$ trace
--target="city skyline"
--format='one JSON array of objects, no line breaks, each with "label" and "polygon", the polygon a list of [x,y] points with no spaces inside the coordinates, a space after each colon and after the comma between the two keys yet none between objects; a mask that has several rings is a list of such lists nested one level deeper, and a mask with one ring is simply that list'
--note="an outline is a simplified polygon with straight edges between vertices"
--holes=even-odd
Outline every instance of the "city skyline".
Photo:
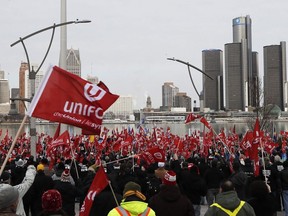
[{"label": "city skyline", "polygon": [[[105,2],[101,1],[85,2],[70,0],[67,4],[67,21],[79,19],[88,19],[93,22],[87,24],[67,26],[68,48],[79,50],[81,57],[82,77],[85,78],[89,75],[96,76],[106,84],[112,92],[122,95],[131,95],[135,99],[134,108],[145,108],[147,95],[151,97],[153,107],[160,107],[162,102],[161,93],[161,87],[164,82],[172,82],[184,92],[199,104],[198,97],[191,84],[187,71],[187,67],[176,62],[167,61],[167,58],[172,57],[186,61],[200,68],[202,64],[202,51],[209,49],[219,49],[224,50],[224,45],[233,42],[232,31],[232,20],[237,17],[249,15],[252,20],[252,43],[253,51],[259,52],[259,65],[260,79],[263,79],[263,46],[279,45],[281,41],[287,41],[288,32],[286,28],[288,15],[285,10],[288,2],[281,0],[271,3],[262,0],[233,2],[226,0],[219,2],[208,1],[178,2],[160,0],[156,2],[148,0],[144,2],[116,1]],[[26,60],[23,48],[20,43],[11,49],[10,45],[18,39],[38,30],[56,23],[60,23],[60,2],[28,0],[24,2],[13,0],[3,0],[0,4],[1,15],[8,21],[1,23],[3,33],[0,48],[0,70],[5,70],[5,76],[9,81],[10,88],[18,87],[18,73],[21,62]],[[40,63],[49,42],[51,31],[32,38],[25,43],[27,47],[31,63]],[[60,30],[56,29],[55,37],[48,58],[41,69],[44,73],[50,64],[58,65],[60,49]],[[202,75],[196,71],[191,70],[198,91],[202,91]],[[33,13],[28,12],[33,6]]]}]

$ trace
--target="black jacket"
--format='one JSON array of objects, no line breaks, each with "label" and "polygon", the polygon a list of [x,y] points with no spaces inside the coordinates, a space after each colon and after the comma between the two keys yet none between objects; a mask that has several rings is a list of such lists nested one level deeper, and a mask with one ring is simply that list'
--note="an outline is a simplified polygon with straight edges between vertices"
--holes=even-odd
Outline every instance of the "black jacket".
[{"label": "black jacket", "polygon": [[174,215],[181,216],[194,216],[194,209],[192,204],[188,198],[186,196],[182,195],[177,185],[174,186],[162,185],[159,193],[155,195],[149,200],[148,204],[155,212],[157,216],[176,216]]}]

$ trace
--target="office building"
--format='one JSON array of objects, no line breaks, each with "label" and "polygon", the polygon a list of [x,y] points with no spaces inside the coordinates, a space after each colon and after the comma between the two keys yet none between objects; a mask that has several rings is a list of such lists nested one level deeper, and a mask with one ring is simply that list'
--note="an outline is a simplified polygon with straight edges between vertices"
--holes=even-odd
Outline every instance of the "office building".
[{"label": "office building", "polygon": [[[255,94],[258,87],[257,83],[258,79],[258,68],[257,53],[252,51],[252,30],[251,24],[252,22],[250,16],[244,17],[238,17],[233,19],[233,43],[225,44],[225,71],[226,79],[225,77],[226,95],[226,108],[230,110],[237,110],[248,111],[249,107],[256,106],[258,102],[258,98]],[[240,80],[237,85],[236,79]]]},{"label": "office building", "polygon": [[182,92],[178,92],[175,96],[175,106],[173,107],[178,107],[185,108],[186,110],[186,112],[191,112],[191,99],[186,93]]},{"label": "office building", "polygon": [[79,50],[75,50],[72,48],[68,50],[67,49],[66,66],[66,70],[72,73],[81,77],[81,67],[80,54]]},{"label": "office building", "polygon": [[223,78],[223,54],[222,50],[216,49],[213,49],[209,50],[203,50],[202,53],[202,68],[205,73],[206,74],[210,76],[213,80],[208,77],[204,75],[203,76],[203,104],[204,108],[209,108],[216,111],[223,110],[224,108],[224,101]]},{"label": "office building", "polygon": [[7,79],[0,79],[0,104],[7,103],[9,104],[10,100],[10,96],[9,83]]},{"label": "office building", "polygon": [[163,86],[162,84],[162,105],[160,109],[163,111],[170,111],[172,106],[173,108],[175,105],[175,97],[178,92],[179,92],[179,88],[175,86],[174,86],[173,82],[165,82]]},{"label": "office building", "polygon": [[279,45],[272,45],[263,47],[264,59],[264,104],[266,105],[271,104],[278,105],[283,112],[287,107],[287,77],[286,72],[287,74],[286,61],[286,42],[281,41]]},{"label": "office building", "polygon": [[[25,98],[25,89],[26,91],[25,83],[25,79],[26,75],[24,74],[29,74],[29,72],[28,63],[24,62],[21,62],[20,68],[19,71],[19,98]],[[24,103],[20,102],[19,105],[19,114],[24,115],[25,113],[25,107]]]},{"label": "office building", "polygon": [[118,99],[105,111],[105,113],[110,112],[112,112],[115,116],[116,118],[123,119],[128,119],[130,115],[133,115],[133,100],[132,96],[122,96],[120,95]]},{"label": "office building", "polygon": [[229,44],[225,44],[225,69],[226,73],[225,77],[226,97],[226,109],[229,110],[245,110],[245,105],[247,104],[248,98],[248,94],[244,94],[247,93],[244,88],[247,87],[248,88],[245,74],[243,72],[243,67],[241,55],[242,51],[241,47],[241,43],[231,43]]}]

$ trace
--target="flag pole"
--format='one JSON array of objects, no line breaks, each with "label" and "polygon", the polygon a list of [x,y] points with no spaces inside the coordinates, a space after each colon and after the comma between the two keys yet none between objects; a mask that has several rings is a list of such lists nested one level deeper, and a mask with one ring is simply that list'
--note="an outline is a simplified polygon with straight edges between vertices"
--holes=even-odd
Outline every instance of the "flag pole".
[{"label": "flag pole", "polygon": [[264,157],[264,153],[262,139],[260,138],[261,153],[262,157],[262,161],[264,173],[265,182],[267,185],[267,183],[268,179],[267,181],[266,171],[266,167]]},{"label": "flag pole", "polygon": [[1,176],[3,172],[8,160],[11,153],[15,145],[18,138],[23,127],[25,122],[26,122],[27,116],[28,115],[25,115],[20,126],[14,139],[9,150],[3,163],[1,166],[0,172],[0,176]]},{"label": "flag pole", "polygon": [[109,185],[110,188],[113,195],[115,201],[117,205],[118,207],[119,205],[118,201],[115,194],[115,193],[111,184],[111,181],[108,181]]}]

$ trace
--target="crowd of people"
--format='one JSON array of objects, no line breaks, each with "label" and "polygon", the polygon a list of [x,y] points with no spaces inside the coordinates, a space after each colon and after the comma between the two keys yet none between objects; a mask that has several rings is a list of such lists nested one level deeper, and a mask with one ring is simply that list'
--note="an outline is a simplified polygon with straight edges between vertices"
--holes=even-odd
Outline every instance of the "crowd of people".
[{"label": "crowd of people", "polygon": [[84,159],[80,162],[72,159],[59,158],[52,168],[48,159],[44,157],[35,158],[31,157],[25,158],[18,156],[7,163],[0,179],[0,215],[7,215],[35,216],[44,215],[63,215],[74,216],[80,213],[75,211],[75,205],[79,205],[80,210],[88,193],[89,189],[100,166],[104,168],[110,183],[98,194],[94,198],[89,215],[107,215],[111,216],[126,215],[145,215],[150,216],[175,215],[200,216],[201,205],[209,205],[206,215],[248,215],[275,216],[277,211],[285,211],[285,215],[288,215],[288,161],[282,161],[280,155],[276,152],[271,155],[266,154],[259,160],[260,164],[259,176],[255,176],[254,167],[252,161],[240,154],[232,161],[227,161],[224,156],[215,153],[205,157],[194,154],[185,159],[176,153],[166,155],[166,160],[149,164],[144,161],[138,161],[133,157],[124,157],[114,154],[103,154],[100,161]]}]

